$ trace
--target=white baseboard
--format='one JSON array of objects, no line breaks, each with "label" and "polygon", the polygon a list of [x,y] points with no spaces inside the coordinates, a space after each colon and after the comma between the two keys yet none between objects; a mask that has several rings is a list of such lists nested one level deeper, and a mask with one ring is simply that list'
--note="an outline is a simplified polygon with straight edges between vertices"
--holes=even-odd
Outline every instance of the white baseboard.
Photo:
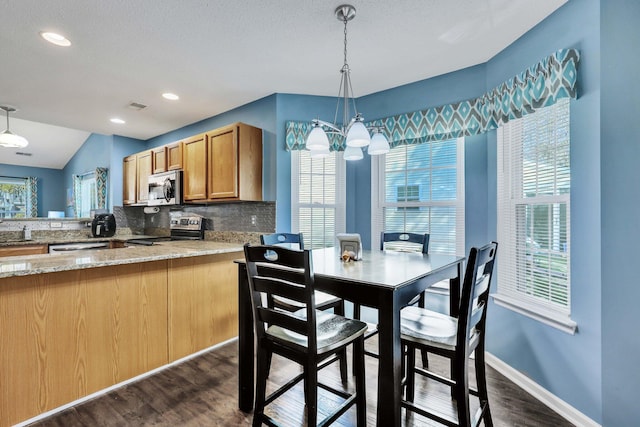
[{"label": "white baseboard", "polygon": [[485,352],[485,359],[486,363],[520,387],[542,403],[567,420],[577,426],[586,427],[602,427],[597,423],[535,382],[528,377],[488,352]]},{"label": "white baseboard", "polygon": [[13,427],[23,427],[62,411],[68,408],[72,407],[99,396],[104,395],[111,391],[133,382],[137,381],[152,375],[170,367],[177,365],[202,354],[236,340],[239,338],[235,337],[177,360],[149,371],[142,374],[106,388],[56,408],[14,425]]}]

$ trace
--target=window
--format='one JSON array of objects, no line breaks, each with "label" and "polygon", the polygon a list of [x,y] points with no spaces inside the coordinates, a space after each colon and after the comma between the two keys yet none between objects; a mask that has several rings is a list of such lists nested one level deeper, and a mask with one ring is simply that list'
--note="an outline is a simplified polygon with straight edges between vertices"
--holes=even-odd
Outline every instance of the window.
[{"label": "window", "polygon": [[570,119],[568,99],[563,99],[554,105],[509,122],[498,129],[497,216],[498,241],[500,245],[498,284],[497,294],[493,296],[497,303],[572,333],[575,331],[575,323],[570,320],[570,192],[571,186],[570,163]]},{"label": "window", "polygon": [[27,217],[28,189],[28,182],[27,178],[0,177],[0,218],[23,218]]},{"label": "window", "polygon": [[76,216],[84,218],[90,217],[90,211],[98,208],[98,198],[96,174],[94,172],[90,172],[75,177],[75,182],[74,184],[76,188],[75,202]]},{"label": "window", "polygon": [[438,141],[416,145],[406,145],[393,148],[388,154],[372,159],[372,236],[373,246],[378,247],[379,239],[381,231],[425,233],[430,233],[429,253],[464,254],[465,250],[464,215],[464,138],[443,141]]},{"label": "window", "polygon": [[305,247],[311,249],[335,246],[336,234],[345,231],[345,165],[341,153],[332,152],[328,158],[311,158],[309,151],[297,150],[291,153],[292,165],[292,223],[291,228],[292,232],[303,232]]}]

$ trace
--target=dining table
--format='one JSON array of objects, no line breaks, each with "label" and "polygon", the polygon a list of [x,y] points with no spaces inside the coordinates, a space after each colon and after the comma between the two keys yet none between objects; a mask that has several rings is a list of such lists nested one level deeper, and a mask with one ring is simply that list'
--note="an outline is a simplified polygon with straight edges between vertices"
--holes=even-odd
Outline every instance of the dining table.
[{"label": "dining table", "polygon": [[[315,279],[314,284],[316,289],[364,306],[378,309],[378,378],[376,426],[400,426],[401,422],[402,360],[400,314],[401,309],[409,304],[411,299],[436,283],[445,280],[449,280],[449,308],[451,316],[457,316],[464,257],[454,255],[424,254],[415,252],[368,250],[362,251],[362,260],[346,262],[342,260],[339,247],[312,249],[311,254]],[[245,412],[253,410],[254,396],[254,329],[248,280],[244,260],[237,260],[238,267],[239,327],[238,343],[239,347],[239,409]]]}]

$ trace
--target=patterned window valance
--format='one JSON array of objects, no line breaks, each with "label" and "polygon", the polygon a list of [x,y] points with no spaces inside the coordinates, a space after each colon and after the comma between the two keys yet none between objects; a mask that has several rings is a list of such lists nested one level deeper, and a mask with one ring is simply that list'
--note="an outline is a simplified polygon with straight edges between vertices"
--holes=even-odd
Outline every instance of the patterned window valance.
[{"label": "patterned window valance", "polygon": [[[496,128],[512,119],[518,118],[544,107],[552,105],[560,98],[576,98],[577,70],[579,59],[579,52],[574,49],[561,49],[490,91],[477,98],[418,111],[396,115],[366,123],[367,125],[384,126],[391,147],[408,144],[414,144],[480,134]],[[306,138],[311,129],[311,123],[288,121],[286,125],[286,150],[295,150],[304,149]],[[329,135],[331,150],[344,150],[342,138]]]}]

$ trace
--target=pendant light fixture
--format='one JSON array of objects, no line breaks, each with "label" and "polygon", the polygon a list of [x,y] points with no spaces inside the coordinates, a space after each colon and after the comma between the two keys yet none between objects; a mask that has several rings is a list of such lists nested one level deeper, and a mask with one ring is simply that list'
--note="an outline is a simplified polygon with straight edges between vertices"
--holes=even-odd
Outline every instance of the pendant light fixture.
[{"label": "pendant light fixture", "polygon": [[[350,70],[347,60],[347,23],[355,17],[356,9],[351,5],[341,5],[335,9],[336,18],[344,23],[344,63],[341,71],[341,81],[333,124],[318,119],[312,120],[312,130],[307,138],[306,146],[311,152],[311,157],[327,157],[329,150],[329,141],[327,133],[341,135],[345,140],[346,147],[344,155],[345,160],[358,160],[363,159],[362,148],[368,146],[372,143],[372,139],[367,128],[364,124],[364,119],[361,114],[357,112],[350,76]],[[369,155],[375,155],[384,154],[390,151],[387,139],[381,132],[382,128],[376,128],[373,142],[375,147],[369,147]],[[341,102],[342,104],[343,120],[341,126],[337,122]],[[353,105],[354,117],[350,118],[350,100]]]},{"label": "pendant light fixture", "polygon": [[0,134],[0,147],[15,148],[23,148],[28,145],[28,141],[24,137],[17,135],[13,133],[9,130],[9,112],[14,112],[17,110],[15,108],[8,106],[0,106],[0,108],[6,112],[7,126],[6,130]]}]

